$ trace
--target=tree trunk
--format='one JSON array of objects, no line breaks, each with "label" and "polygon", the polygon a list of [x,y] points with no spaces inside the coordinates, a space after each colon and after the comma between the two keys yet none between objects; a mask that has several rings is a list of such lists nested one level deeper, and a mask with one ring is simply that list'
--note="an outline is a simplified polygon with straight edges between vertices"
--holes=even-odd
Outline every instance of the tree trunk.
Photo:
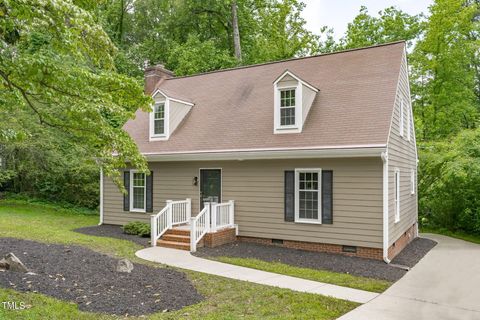
[{"label": "tree trunk", "polygon": [[238,61],[242,60],[241,54],[241,50],[240,37],[238,25],[237,7],[237,3],[236,0],[232,0],[231,6],[232,18],[233,34],[234,50],[235,56]]}]

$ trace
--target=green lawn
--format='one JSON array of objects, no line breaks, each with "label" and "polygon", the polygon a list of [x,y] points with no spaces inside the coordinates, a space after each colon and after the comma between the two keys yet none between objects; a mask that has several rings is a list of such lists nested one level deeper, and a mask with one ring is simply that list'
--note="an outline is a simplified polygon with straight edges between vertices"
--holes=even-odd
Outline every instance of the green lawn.
[{"label": "green lawn", "polygon": [[384,292],[392,283],[388,281],[350,275],[348,274],[297,267],[277,262],[267,262],[262,260],[250,258],[224,257],[215,257],[214,259],[223,262],[246,267],[297,277],[317,281],[343,286],[358,289],[375,292]]},{"label": "green lawn", "polygon": [[[198,290],[206,299],[200,303],[175,312],[157,313],[140,319],[334,319],[356,307],[358,304],[337,299],[316,295],[296,292],[208,275],[194,272],[186,271],[189,278]],[[159,266],[136,258],[133,253],[141,247],[128,241],[84,235],[70,231],[76,228],[98,224],[98,216],[80,214],[71,210],[11,200],[2,200],[0,204],[0,237],[13,237],[44,242],[81,245],[103,253],[128,258],[136,262]],[[12,301],[23,302],[30,308],[20,311],[6,311],[0,306],[0,319],[93,319],[98,320],[119,318],[114,316],[81,312],[75,304],[51,298],[44,295],[31,293],[22,293],[7,289],[0,288],[0,301]]]},{"label": "green lawn", "polygon": [[451,237],[478,244],[480,244],[480,236],[478,235],[474,235],[470,234],[460,231],[452,231],[445,229],[438,229],[428,228],[422,227],[420,231],[422,233],[431,233],[443,235]]}]

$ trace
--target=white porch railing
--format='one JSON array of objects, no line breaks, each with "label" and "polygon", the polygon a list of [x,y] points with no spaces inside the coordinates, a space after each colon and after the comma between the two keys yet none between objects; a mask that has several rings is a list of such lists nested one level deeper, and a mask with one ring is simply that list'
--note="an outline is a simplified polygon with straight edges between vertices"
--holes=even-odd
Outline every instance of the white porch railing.
[{"label": "white porch railing", "polygon": [[158,213],[154,215],[151,215],[151,245],[156,247],[157,240],[169,229],[174,225],[186,223],[190,220],[191,214],[191,199],[185,199],[187,200],[177,201],[167,200],[167,205]]},{"label": "white porch railing", "polygon": [[195,252],[197,244],[206,233],[209,232],[210,224],[210,206],[206,205],[200,212],[196,217],[191,217],[190,222],[191,231],[190,232],[190,246],[191,252]]},{"label": "white porch railing", "polygon": [[229,201],[224,203],[212,203],[211,226],[210,232],[215,232],[218,230],[230,227],[234,227],[234,200]]}]

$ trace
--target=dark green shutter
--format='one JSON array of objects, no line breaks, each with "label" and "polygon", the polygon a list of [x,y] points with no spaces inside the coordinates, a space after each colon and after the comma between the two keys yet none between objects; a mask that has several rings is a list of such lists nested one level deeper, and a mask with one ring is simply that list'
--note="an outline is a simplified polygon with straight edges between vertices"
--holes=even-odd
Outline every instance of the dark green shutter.
[{"label": "dark green shutter", "polygon": [[323,170],[322,173],[322,224],[333,224],[333,171],[329,170]]},{"label": "dark green shutter", "polygon": [[124,196],[123,203],[124,207],[124,211],[130,211],[130,173],[129,171],[125,171],[124,174],[124,186],[127,192]]},{"label": "dark green shutter", "polygon": [[295,221],[295,171],[285,171],[284,182],[284,217],[285,221]]},{"label": "dark green shutter", "polygon": [[150,171],[150,175],[146,176],[146,212],[153,212],[153,171]]}]

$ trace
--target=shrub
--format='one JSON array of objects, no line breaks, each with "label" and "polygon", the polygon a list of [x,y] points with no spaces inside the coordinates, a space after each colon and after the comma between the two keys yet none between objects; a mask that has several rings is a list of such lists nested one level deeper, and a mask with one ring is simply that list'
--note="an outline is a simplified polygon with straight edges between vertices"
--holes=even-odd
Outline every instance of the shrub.
[{"label": "shrub", "polygon": [[452,231],[460,230],[473,234],[480,234],[480,129],[462,131],[458,135],[447,141],[421,144],[420,148],[419,177],[419,209],[420,221],[424,227],[445,228]]},{"label": "shrub", "polygon": [[144,223],[139,221],[128,222],[125,226],[122,227],[124,232],[124,233],[132,235],[137,235],[141,237],[149,237],[150,235],[150,226],[148,223]]}]

